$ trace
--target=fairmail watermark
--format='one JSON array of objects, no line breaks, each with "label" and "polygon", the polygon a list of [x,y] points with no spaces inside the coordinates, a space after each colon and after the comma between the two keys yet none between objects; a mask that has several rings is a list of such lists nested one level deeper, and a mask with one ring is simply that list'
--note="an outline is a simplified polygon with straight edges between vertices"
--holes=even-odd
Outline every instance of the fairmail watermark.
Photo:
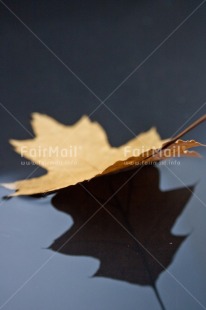
[{"label": "fairmail watermark", "polygon": [[172,147],[165,148],[161,148],[157,149],[155,146],[150,148],[149,149],[143,146],[139,148],[135,148],[131,146],[126,146],[124,147],[124,151],[125,165],[143,165],[141,164],[149,165],[153,165],[158,163],[161,165],[180,165],[180,161],[177,159],[187,154],[189,151],[184,148],[184,146],[177,145],[173,145]]},{"label": "fairmail watermark", "polygon": [[37,165],[44,166],[48,167],[48,166],[73,165],[77,165],[78,163],[79,158],[82,152],[82,146],[80,145],[70,145],[66,147],[52,146],[45,147],[40,145],[37,147],[32,148],[25,145],[26,146],[22,146],[20,152],[21,158],[27,158],[32,160],[21,160],[21,165]]}]

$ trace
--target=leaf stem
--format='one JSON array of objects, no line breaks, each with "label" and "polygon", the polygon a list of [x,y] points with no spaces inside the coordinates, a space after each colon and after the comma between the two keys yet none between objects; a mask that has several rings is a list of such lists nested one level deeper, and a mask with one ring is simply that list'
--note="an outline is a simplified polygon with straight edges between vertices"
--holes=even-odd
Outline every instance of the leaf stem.
[{"label": "leaf stem", "polygon": [[166,148],[170,145],[172,144],[181,137],[193,129],[206,120],[206,114],[204,115],[198,119],[186,128],[177,135],[175,137],[171,138],[171,140],[167,142],[163,145],[162,149]]},{"label": "leaf stem", "polygon": [[159,293],[155,284],[152,285],[152,286],[155,293],[156,297],[159,302],[160,306],[162,310],[166,310],[166,309],[161,298]]}]

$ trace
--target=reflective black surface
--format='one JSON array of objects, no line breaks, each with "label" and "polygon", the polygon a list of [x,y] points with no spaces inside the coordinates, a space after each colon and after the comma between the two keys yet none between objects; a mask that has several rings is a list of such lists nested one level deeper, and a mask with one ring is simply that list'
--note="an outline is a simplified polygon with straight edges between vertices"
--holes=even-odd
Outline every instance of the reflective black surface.
[{"label": "reflective black surface", "polygon": [[[143,168],[108,204],[93,217],[78,231],[80,227],[99,207],[98,203],[80,187],[65,189],[55,196],[40,198],[17,198],[3,201],[0,209],[1,245],[1,304],[7,302],[2,309],[35,309],[40,308],[55,309],[59,307],[63,309],[125,309],[161,309],[160,301],[166,309],[204,309],[206,305],[205,293],[206,277],[205,261],[206,257],[205,246],[206,237],[205,219],[206,215],[205,198],[205,160],[196,160],[182,160],[180,167],[170,167],[170,172],[165,166]],[[89,183],[84,185],[99,200],[106,199],[115,188],[133,172],[127,172],[120,175],[114,175],[110,181],[106,178],[98,179],[96,184]],[[191,184],[195,184],[194,195],[191,194]],[[196,167],[192,175],[190,167]],[[2,195],[9,191],[1,190]],[[189,187],[183,187],[182,181]],[[177,178],[181,178],[181,183]]]},{"label": "reflective black surface", "polygon": [[[0,183],[27,177],[34,170],[34,166],[21,166],[20,157],[13,152],[8,143],[8,139],[30,139],[30,114],[35,111],[49,114],[65,124],[72,124],[84,114],[92,114],[91,118],[100,122],[105,129],[112,145],[119,146],[138,133],[155,125],[164,139],[205,113],[206,90],[205,86],[206,70],[205,54],[206,4],[195,10],[201,1],[75,1],[20,1],[8,0],[4,2],[13,12],[0,3],[0,119],[1,126],[0,137]],[[78,232],[79,226],[100,206],[79,187],[61,191],[58,195],[40,198],[18,198],[0,201],[0,244],[1,248],[0,263],[0,309],[10,310],[45,309],[111,310],[116,309],[186,309],[193,310],[206,309],[206,270],[205,266],[206,254],[206,194],[205,190],[206,174],[205,159],[185,159],[178,165],[162,165],[157,168],[148,167],[138,173],[134,179],[114,198],[98,213]],[[86,184],[101,204],[131,172],[127,172],[121,176],[113,176],[111,182],[106,179],[100,180],[94,185]],[[204,123],[184,138],[194,138],[206,144],[206,127]],[[104,105],[96,110],[98,103],[109,96]],[[137,70],[117,89],[119,85],[133,70]],[[1,198],[10,192],[0,188]],[[85,83],[87,88],[72,74],[71,70]],[[137,242],[138,239],[156,260]],[[45,173],[41,168],[33,176]],[[201,154],[206,156],[206,151],[202,148]],[[69,237],[69,242],[63,245]]]}]

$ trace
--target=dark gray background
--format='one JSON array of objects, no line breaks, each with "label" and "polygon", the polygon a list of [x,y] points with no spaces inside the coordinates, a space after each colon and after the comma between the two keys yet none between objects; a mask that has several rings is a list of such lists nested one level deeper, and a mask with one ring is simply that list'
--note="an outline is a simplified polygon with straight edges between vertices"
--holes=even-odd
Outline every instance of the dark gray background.
[{"label": "dark gray background", "polygon": [[[62,60],[102,101],[151,53],[199,5],[202,1],[147,1],[33,1],[6,1],[5,4]],[[136,133],[146,130],[155,124],[163,137],[171,136],[206,101],[206,89],[205,85],[206,71],[206,5],[202,5],[106,102],[116,116],[103,106],[92,114],[91,118],[100,122],[107,131],[110,142],[114,145],[118,145],[133,137],[132,132]],[[84,114],[90,115],[100,103],[96,97],[78,81],[60,61],[1,3],[0,10],[0,102],[30,131],[30,114],[35,111],[49,114],[64,123],[71,124],[76,121]],[[1,143],[4,147],[4,152],[0,152],[2,169],[14,169],[19,161],[18,157],[11,152],[7,143],[9,138],[29,138],[28,134],[1,106]],[[206,112],[204,106],[191,121]],[[8,163],[2,165],[3,160]]]},{"label": "dark gray background", "polygon": [[[6,108],[0,107],[0,137],[1,145],[0,156],[1,182],[26,177],[33,167],[20,166],[20,158],[10,148],[8,140],[12,138],[21,139],[30,138],[29,134],[5,109],[30,131],[30,116],[33,111],[49,114],[65,124],[72,124],[84,114],[90,115],[100,103],[96,96],[103,100],[136,68],[143,62],[139,68],[106,102],[109,108],[102,106],[92,114],[91,118],[101,123],[106,130],[111,144],[117,146],[125,142],[136,134],[155,125],[164,139],[172,135],[191,117],[191,122],[206,112],[206,84],[206,4],[203,4],[156,52],[152,53],[193,11],[202,1],[151,1],[147,0],[141,1],[20,1],[6,0],[5,4],[16,14],[17,18],[0,2],[0,102]],[[56,254],[49,264],[5,306],[3,310],[30,309],[92,309],[159,309],[159,305],[151,288],[143,287],[109,279],[91,278],[99,266],[99,262],[93,258],[73,257]],[[1,269],[1,305],[52,255],[51,251],[45,250],[57,236],[65,232],[72,223],[72,219],[51,207],[50,198],[39,200],[17,198],[3,203],[0,207]],[[169,189],[197,183],[195,195],[173,229],[174,234],[191,234],[181,248],[169,270],[197,299],[199,303],[188,293],[168,274],[164,273],[156,285],[167,309],[205,309],[205,218],[205,159],[201,160],[183,160],[181,166],[171,168],[179,180],[166,169],[161,168],[161,189]],[[206,143],[205,131],[206,125],[202,125],[186,136]],[[70,71],[71,69],[91,90],[90,92]],[[34,35],[17,19],[19,18],[30,28]],[[1,197],[9,192],[1,188]],[[43,45],[35,36],[39,37]]]}]

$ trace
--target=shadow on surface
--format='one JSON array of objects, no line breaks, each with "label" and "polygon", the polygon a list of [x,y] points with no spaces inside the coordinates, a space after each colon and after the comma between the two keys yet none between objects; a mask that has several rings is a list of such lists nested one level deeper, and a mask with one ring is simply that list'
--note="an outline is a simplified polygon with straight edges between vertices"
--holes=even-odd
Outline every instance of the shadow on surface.
[{"label": "shadow on surface", "polygon": [[[99,178],[83,183],[84,188],[80,185],[63,189],[53,198],[52,202],[55,208],[72,216],[74,222],[72,227],[62,235],[55,240],[49,248],[54,251],[69,255],[76,255],[91,256],[100,260],[100,265],[99,269],[94,276],[98,276],[121,280],[142,285],[150,285],[154,287],[155,282],[161,272],[165,270],[172,261],[176,252],[186,237],[187,236],[176,236],[171,234],[172,227],[191,196],[191,192],[186,188],[182,188],[164,192],[159,190],[159,171],[154,167],[149,166],[141,168],[133,177],[135,170]],[[100,205],[95,199],[106,205],[100,209]],[[121,186],[126,182],[125,186]],[[119,189],[118,193],[114,194]]]}]

